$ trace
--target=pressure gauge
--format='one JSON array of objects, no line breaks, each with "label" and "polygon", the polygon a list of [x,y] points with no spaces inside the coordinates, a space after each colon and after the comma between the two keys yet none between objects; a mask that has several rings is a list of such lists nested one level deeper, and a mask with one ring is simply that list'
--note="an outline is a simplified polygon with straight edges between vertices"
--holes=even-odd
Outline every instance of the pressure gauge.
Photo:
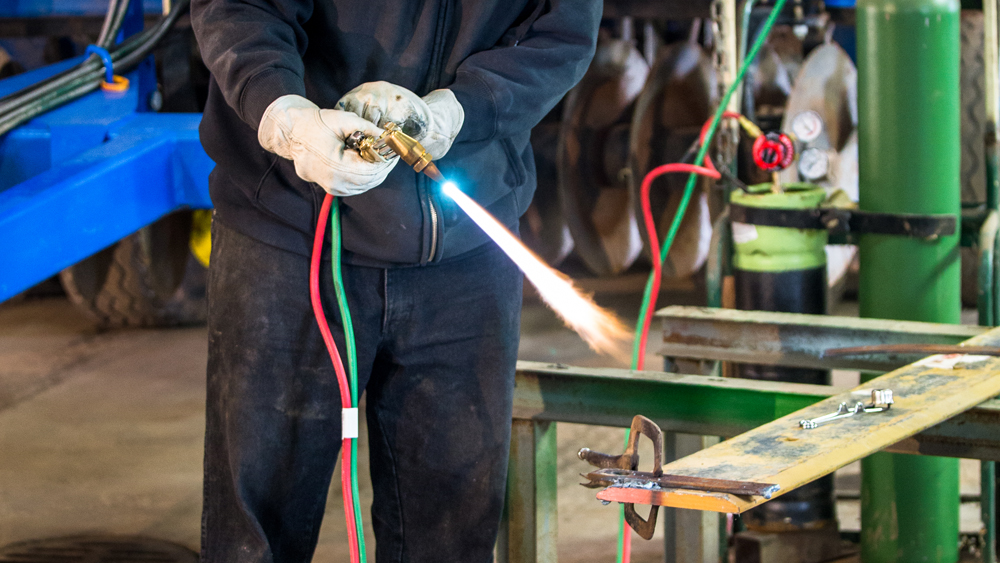
[{"label": "pressure gauge", "polygon": [[792,131],[801,142],[808,143],[818,138],[823,130],[824,124],[820,115],[816,111],[809,110],[797,114],[793,119],[791,125]]},{"label": "pressure gauge", "polygon": [[802,152],[799,159],[798,170],[803,179],[809,181],[816,181],[823,178],[828,174],[830,165],[828,156],[826,152],[815,148],[809,148]]}]

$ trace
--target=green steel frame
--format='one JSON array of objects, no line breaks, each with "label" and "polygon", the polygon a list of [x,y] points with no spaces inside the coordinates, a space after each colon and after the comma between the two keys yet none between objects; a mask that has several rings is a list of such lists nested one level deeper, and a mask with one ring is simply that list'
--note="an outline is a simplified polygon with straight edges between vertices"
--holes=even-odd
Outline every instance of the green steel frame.
[{"label": "green steel frame", "polygon": [[[628,427],[635,413],[641,413],[656,421],[665,431],[717,436],[734,436],[843,391],[833,387],[625,370],[576,368],[557,364],[520,362],[516,376],[513,426],[506,509],[498,549],[498,561],[510,563],[557,562],[556,547],[556,431],[558,421],[621,427]],[[1000,401],[989,401],[890,449],[895,452],[1000,460]],[[579,494],[592,494],[582,489]]]}]

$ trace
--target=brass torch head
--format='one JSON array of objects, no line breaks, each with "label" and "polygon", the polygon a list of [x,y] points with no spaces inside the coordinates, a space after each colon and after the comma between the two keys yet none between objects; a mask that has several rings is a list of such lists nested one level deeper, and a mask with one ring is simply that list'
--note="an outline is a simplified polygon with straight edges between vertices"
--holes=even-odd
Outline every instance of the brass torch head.
[{"label": "brass torch head", "polygon": [[404,161],[419,173],[432,161],[432,156],[425,150],[421,144],[411,137],[407,135],[392,122],[385,123],[385,131],[378,139],[384,139],[384,143]]},{"label": "brass torch head", "polygon": [[383,133],[376,138],[357,130],[344,141],[347,147],[358,151],[363,158],[371,162],[384,162],[392,157],[393,153],[399,157],[416,171],[420,172],[431,162],[432,157],[422,146],[418,141],[406,134],[392,122],[386,122]]},{"label": "brass torch head", "polygon": [[377,163],[386,161],[394,156],[398,156],[418,173],[422,172],[434,180],[440,182],[445,180],[432,162],[433,158],[418,141],[406,134],[392,122],[387,122],[381,135],[377,137],[366,135],[362,131],[357,131],[350,135],[345,141],[346,146],[357,151],[367,161]]}]

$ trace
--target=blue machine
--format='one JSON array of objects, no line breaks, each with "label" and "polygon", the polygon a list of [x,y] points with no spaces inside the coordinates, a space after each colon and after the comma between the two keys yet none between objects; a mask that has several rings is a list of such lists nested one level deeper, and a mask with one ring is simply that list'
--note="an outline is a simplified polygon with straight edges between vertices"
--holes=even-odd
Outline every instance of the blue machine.
[{"label": "blue machine", "polygon": [[[5,0],[0,5],[0,17],[43,17],[55,15],[66,16],[82,16],[103,15],[108,5],[107,0]],[[162,8],[162,0],[142,0],[142,8],[149,13],[159,13]]]},{"label": "blue machine", "polygon": [[[208,175],[214,165],[202,149],[197,135],[201,114],[160,114],[147,111],[148,94],[155,83],[152,66],[148,61],[128,75],[132,87],[120,94],[97,91],[45,114],[0,137],[0,301],[4,301],[180,208],[209,208]],[[80,62],[77,58],[0,81],[0,98]],[[81,0],[70,4],[95,4]],[[11,6],[5,3],[1,15]]]}]

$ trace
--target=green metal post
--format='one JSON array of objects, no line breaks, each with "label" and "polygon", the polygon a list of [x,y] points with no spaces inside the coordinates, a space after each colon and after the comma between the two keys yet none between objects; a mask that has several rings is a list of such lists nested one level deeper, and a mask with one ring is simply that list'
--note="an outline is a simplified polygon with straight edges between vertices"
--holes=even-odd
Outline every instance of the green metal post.
[{"label": "green metal post", "polygon": [[[994,267],[997,238],[1000,227],[1000,214],[993,206],[981,228],[979,237],[978,302],[979,324],[985,326],[992,326],[996,325],[995,312],[994,278],[996,273]],[[981,461],[981,484],[980,504],[984,535],[984,543],[982,563],[996,563],[996,482],[995,463],[991,461]],[[995,177],[995,167],[990,171],[988,165],[987,176],[987,193],[996,191],[990,187],[993,183],[990,176]],[[995,196],[987,198],[995,204]]]},{"label": "green metal post", "polygon": [[706,294],[708,307],[719,308],[723,307],[723,289],[725,277],[731,274],[731,256],[732,250],[731,227],[727,208],[715,222],[710,243],[710,251],[706,265]]},{"label": "green metal post", "polygon": [[497,560],[502,563],[557,563],[557,473],[556,422],[551,422],[513,419],[505,508],[497,548]]},{"label": "green metal post", "polygon": [[984,535],[984,543],[982,563],[996,563],[997,559],[996,546],[996,481],[995,462],[989,461],[981,461],[981,494],[980,498]]},{"label": "green metal post", "polygon": [[[998,321],[995,313],[997,296],[993,289],[997,273],[993,265],[996,259],[995,255],[1000,187],[998,183],[998,163],[997,128],[1000,117],[1000,30],[998,26],[998,0],[983,0],[984,24],[984,49],[986,120],[987,129],[985,141],[987,206],[991,215],[982,229],[992,236],[991,244],[985,245],[981,234],[980,248],[980,283],[979,287],[980,305],[980,324],[995,326]],[[996,520],[996,463],[989,461],[981,461],[981,486],[980,503],[984,532],[983,563],[997,563]],[[984,276],[982,271],[984,267],[988,270],[988,276]]]},{"label": "green metal post", "polygon": [[1000,213],[994,210],[989,213],[980,230],[978,245],[979,260],[978,275],[978,324],[990,327],[997,325],[994,314],[995,310],[994,281],[994,267],[996,239],[1000,230]]},{"label": "green metal post", "polygon": [[[860,207],[868,212],[960,214],[959,5],[958,0],[859,0],[857,4],[859,131]],[[862,559],[867,563],[957,562],[959,527],[959,484],[958,461],[950,459],[926,459],[878,453],[864,460],[862,467]],[[933,240],[919,240],[899,236],[869,235],[861,236],[860,311],[864,317],[960,323],[960,286],[959,235]]]}]

